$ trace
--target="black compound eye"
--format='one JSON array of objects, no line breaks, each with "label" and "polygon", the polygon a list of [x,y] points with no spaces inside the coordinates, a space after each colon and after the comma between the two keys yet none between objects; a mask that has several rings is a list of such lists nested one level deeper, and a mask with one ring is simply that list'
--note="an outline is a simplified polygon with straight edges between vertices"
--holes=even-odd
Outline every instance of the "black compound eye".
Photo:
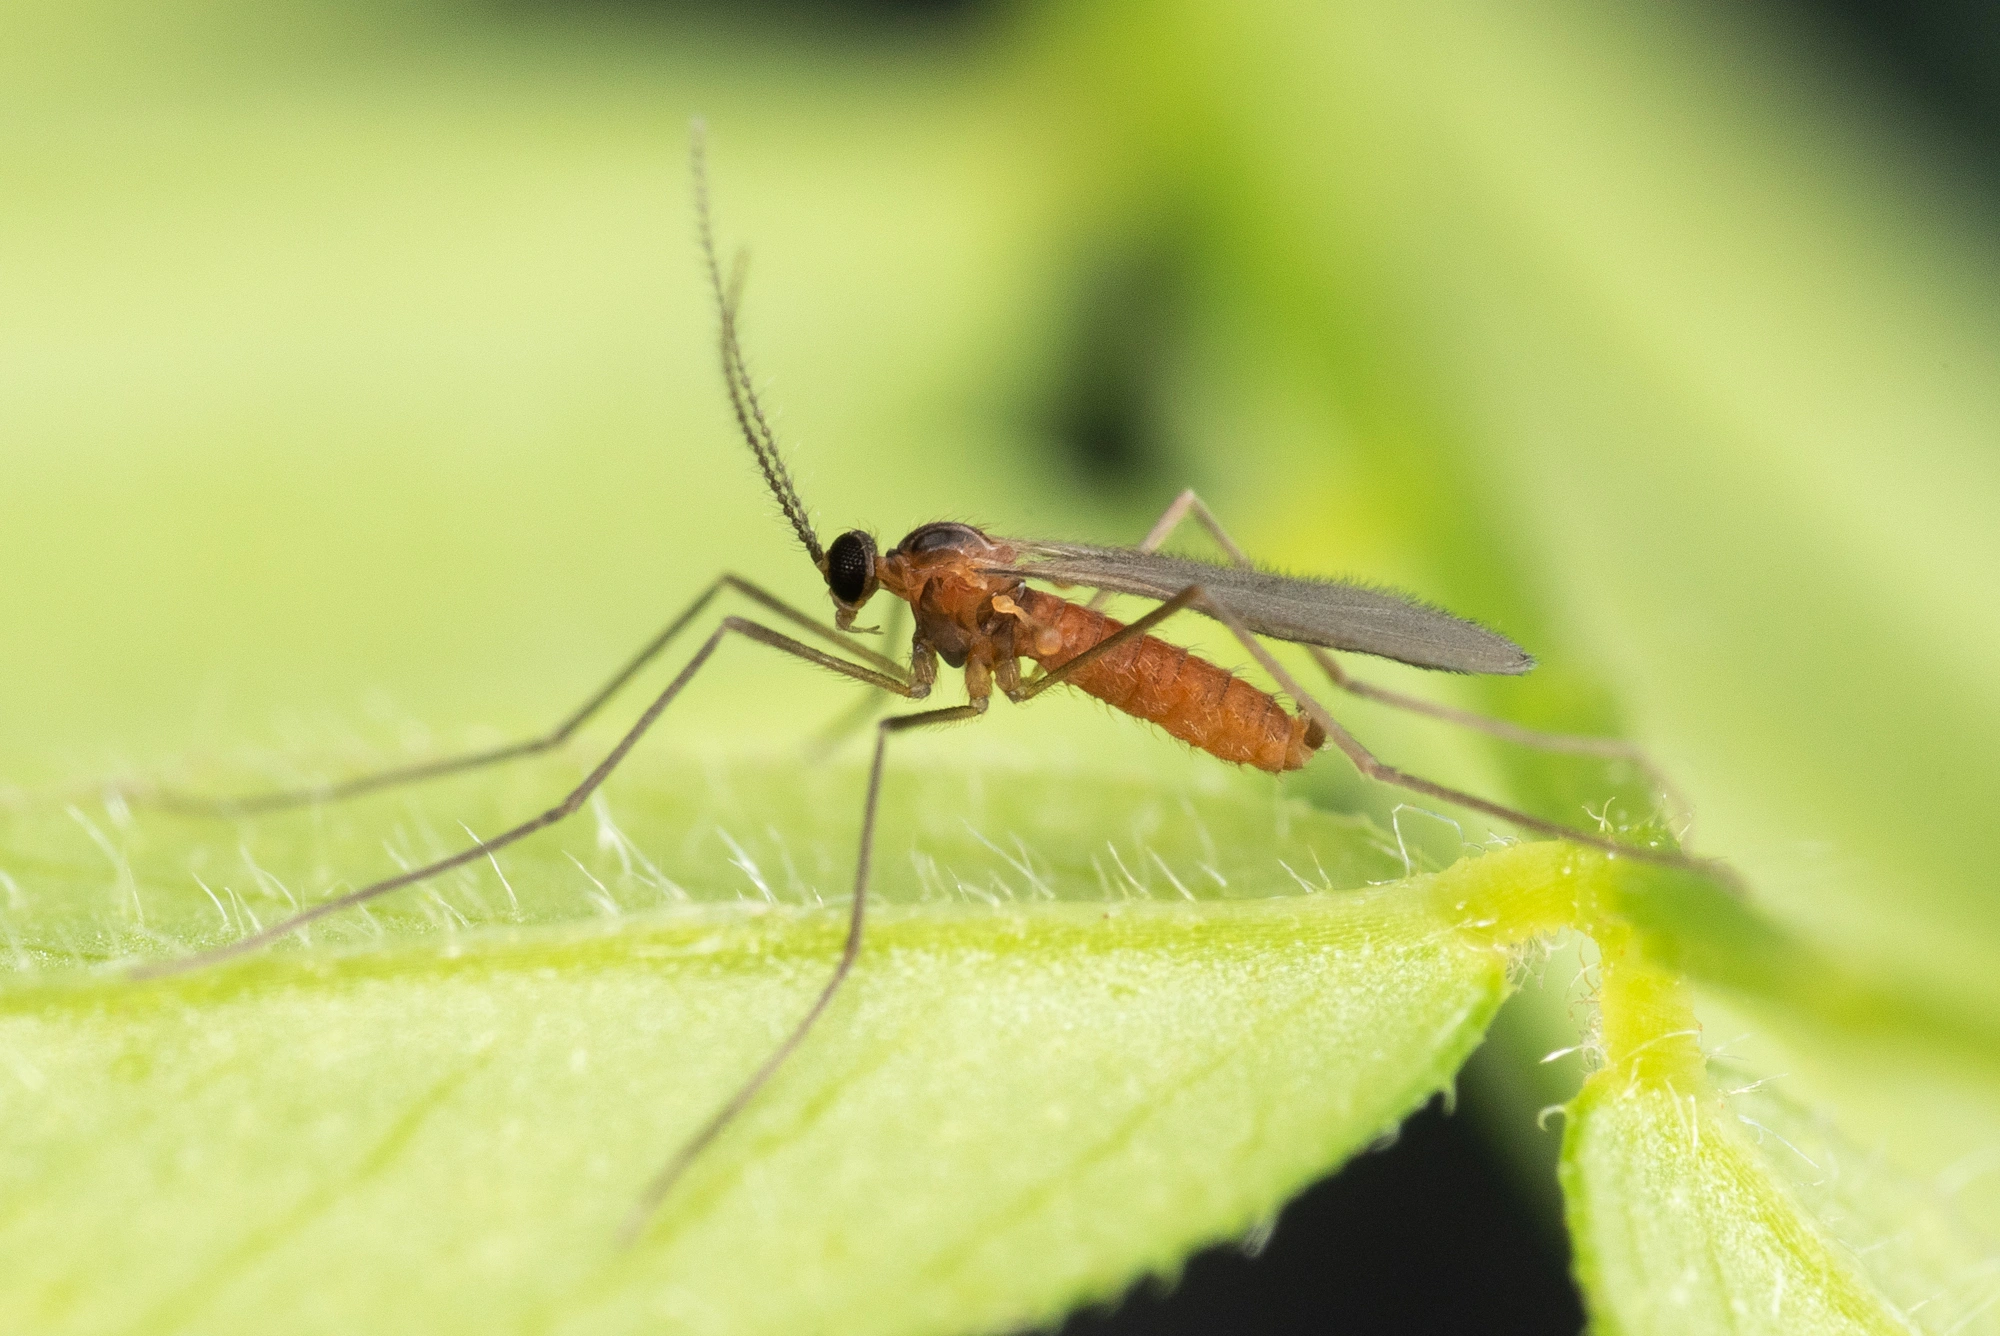
[{"label": "black compound eye", "polygon": [[833,597],[843,604],[854,605],[861,603],[873,591],[877,548],[871,535],[860,531],[850,531],[837,536],[827,550],[826,580]]}]

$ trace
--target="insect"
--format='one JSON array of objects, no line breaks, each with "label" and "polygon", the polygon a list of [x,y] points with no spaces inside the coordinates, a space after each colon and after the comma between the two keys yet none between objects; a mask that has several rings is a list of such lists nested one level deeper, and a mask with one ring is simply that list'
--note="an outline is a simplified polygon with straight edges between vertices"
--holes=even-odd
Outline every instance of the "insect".
[{"label": "insect", "polygon": [[[157,791],[133,795],[185,811],[240,815],[320,802],[503,762],[562,745],[729,590],[762,609],[777,624],[726,615],[597,765],[561,802],[457,853],[323,901],[229,944],[132,969],[133,977],[154,978],[207,966],[260,948],[318,920],[480,859],[575,814],[729,638],[746,639],[907,701],[925,701],[937,683],[940,661],[963,674],[966,703],[890,715],[876,724],[843,948],[822,989],[788,1035],[646,1186],[624,1225],[627,1238],[642,1228],[687,1168],[736,1118],[809,1034],[850,974],[862,947],[879,796],[890,739],[905,732],[977,718],[996,691],[1021,705],[1060,685],[1084,691],[1220,759],[1277,773],[1300,769],[1330,742],[1365,776],[1531,830],[1657,864],[1692,870],[1735,884],[1727,868],[1673,849],[1631,845],[1529,814],[1397,769],[1376,758],[1299,684],[1259,637],[1300,644],[1341,690],[1548,749],[1645,762],[1621,741],[1541,733],[1374,687],[1349,676],[1327,651],[1360,652],[1430,669],[1483,674],[1523,674],[1534,659],[1501,634],[1405,596],[1353,584],[1283,576],[1256,569],[1192,490],[1181,494],[1137,548],[1009,539],[955,521],[922,524],[885,550],[865,530],[847,530],[823,545],[790,478],[747,366],[737,333],[740,282],[724,279],[715,244],[701,127],[696,124],[693,165],[701,257],[719,317],[719,348],[725,385],[738,428],[779,508],[822,579],[832,604],[832,625],[733,574],[721,574],[604,685],[549,733],[527,741],[310,788],[226,800],[199,800]],[[1293,703],[1151,633],[1183,611],[1205,616],[1227,628]],[[879,594],[903,601],[915,616],[908,663],[893,661],[858,640],[857,616]],[[1234,564],[1209,564],[1156,551],[1190,516],[1208,531]],[[1099,610],[1113,593],[1152,599],[1157,606],[1126,625]],[[1097,591],[1083,603],[1037,585]]]}]

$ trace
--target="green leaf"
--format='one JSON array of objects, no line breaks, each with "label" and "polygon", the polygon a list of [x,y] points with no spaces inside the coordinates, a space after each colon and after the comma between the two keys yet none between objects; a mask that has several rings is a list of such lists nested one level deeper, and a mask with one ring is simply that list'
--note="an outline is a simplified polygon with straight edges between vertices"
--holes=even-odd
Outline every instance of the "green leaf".
[{"label": "green leaf", "polygon": [[[1578,1273],[1600,1333],[1763,1332],[1816,1336],[1822,1333],[1905,1333],[1918,1330],[1879,1289],[1872,1271],[1881,1270],[1891,1285],[1905,1287],[1931,1271],[1922,1256],[1896,1242],[1912,1238],[1911,1220],[1882,1237],[1868,1238],[1853,1223],[1860,1196],[1844,1184],[1820,1193],[1849,1209],[1832,1212],[1849,1237],[1840,1238],[1800,1202],[1789,1174],[1766,1158],[1768,1150],[1804,1160],[1806,1153],[1761,1122],[1742,1122],[1710,1081],[1687,988],[1673,975],[1626,954],[1625,934],[1612,930],[1607,937],[1602,1006],[1604,1063],[1570,1105],[1561,1168]],[[1921,1329],[1961,1331],[1976,1315],[1938,1302]],[[1810,1163],[1823,1190],[1843,1172],[1837,1161]],[[1935,1292],[1907,1294],[1905,1302],[1938,1299]]]},{"label": "green leaf", "polygon": [[[716,126],[719,199],[730,236],[756,247],[753,352],[804,487],[826,523],[907,526],[969,511],[1013,531],[1132,538],[1180,485],[1197,484],[1259,559],[1392,580],[1512,630],[1545,657],[1526,681],[1387,683],[1657,749],[1697,801],[1704,847],[1729,853],[1757,888],[1749,908],[1699,895],[1631,894],[1612,904],[1664,964],[1750,1009],[1795,1052],[1812,1055],[1811,1125],[1956,1187],[1951,1205],[1997,1231],[1990,862],[1975,832],[1994,801],[1995,273],[1926,154],[1787,37],[1698,10],[1305,5],[1065,7],[1023,40],[859,49],[664,42],[635,15],[569,29],[514,13],[406,12],[232,1],[166,10],[151,28],[99,6],[24,9],[4,97],[1,781],[33,791],[166,753],[261,744],[329,772],[448,750],[466,723],[520,737],[574,698],[725,561],[789,594],[818,597],[745,464],[715,386],[706,302],[685,243],[678,123],[698,108]],[[425,1215],[459,1196],[490,1205],[504,1107],[539,1114],[538,1134],[599,1132],[602,1108],[637,1109],[611,1197],[755,1057],[831,945],[817,916],[716,906],[838,895],[852,853],[852,771],[758,770],[736,795],[709,791],[731,768],[624,780],[577,830],[315,934],[311,954],[136,995],[50,976],[11,993],[2,1047],[11,1263],[42,1287],[4,1293],[101,1299],[85,1282],[112,1276],[139,1304],[250,1275],[347,1211],[341,1246],[403,1286],[414,1314],[434,1290],[505,1269],[458,1235],[426,1252]],[[1244,788],[1212,852],[1179,803],[1217,800],[1168,744],[1053,701],[1019,727],[1028,743],[898,783],[883,872],[893,936],[1015,914],[1058,935],[1101,903],[1206,862],[1254,899],[1325,881],[1343,891],[1405,872],[1368,833],[1269,846],[1287,810]],[[240,933],[343,880],[489,832],[575,778],[560,765],[399,802],[202,834],[77,799],[78,817],[39,808],[0,834],[0,947],[24,967],[63,969]],[[626,1102],[593,1100],[552,1132],[537,1093],[564,1079],[569,1053],[482,1086],[539,1028],[472,1058],[432,1049],[431,1085],[393,1069],[280,1117],[306,1060],[456,1020],[470,1045],[503,995],[455,1013],[449,997],[394,997],[397,1029],[342,1024],[338,1004],[404,982],[585,947],[608,918],[643,942],[669,922],[713,926],[712,1053],[680,1054],[647,1001],[624,1027],[662,1040]],[[1583,1225],[1655,1219],[1699,1178],[1717,1229],[1748,1221],[1729,1282],[1697,1296],[1715,1312],[1788,1274],[1830,1313],[1864,1313],[1844,1249],[1872,1248],[1868,1281],[1911,1310],[1953,1275],[1842,1230],[1858,1206],[1781,1171],[1784,1158],[1718,1106],[1697,1111],[1740,1159],[1673,1160],[1672,1105],[1602,1081],[1575,1108]],[[1034,426],[1083,357],[1063,333],[1089,305],[1136,344],[1161,418],[1119,495],[1091,499]],[[1343,716],[1388,759],[1566,818],[1644,808],[1641,788],[1346,704]],[[844,685],[744,656],[707,675],[666,730],[675,746],[727,740],[732,764],[845,708]],[[1081,298],[1092,252],[1159,245],[1185,302],[1163,325]],[[411,1145],[459,1165],[452,1187],[362,1221],[333,1170],[389,1166]],[[1120,1225],[1134,1232],[1124,1264],[1151,1267],[1267,1207],[1229,1202]],[[1600,1320],[1646,1309],[1650,1238],[1619,1253],[1586,1234]],[[256,1295],[292,1313],[362,1273],[334,1250]],[[220,1194],[192,1226],[142,1237],[159,1171]],[[1492,921],[1496,941],[1568,919],[1483,890],[1439,922]],[[1319,802],[1387,815],[1402,798],[1332,766],[1302,777]],[[957,968],[941,1017],[997,987],[990,942]],[[555,986],[528,997],[536,1028],[593,1013]],[[275,1154],[259,1161],[255,1132],[327,1156],[320,1179]],[[1118,1264],[1062,1288],[1041,1268],[1044,1301],[1115,1289]],[[1436,883],[1512,868],[1507,890],[1537,893],[1519,852]],[[291,998],[304,1010],[290,1031],[245,1010]],[[1199,1176],[1210,1142],[1176,1146],[1174,1174]],[[1943,1332],[1987,1301],[1924,1309]],[[774,988],[749,988],[749,956],[766,950]],[[1570,1043],[1573,1015],[1518,1045]],[[389,977],[340,950],[367,936]],[[1937,1203],[1912,1195],[1908,1219],[1936,1222]]]},{"label": "green leaf", "polygon": [[1781,1188],[1756,1150],[1741,1137],[1734,1119],[1699,1094],[1625,1080],[1621,1072],[1596,1073],[1571,1109],[1575,1121],[1565,1141],[1564,1182],[1572,1203],[1569,1215],[1579,1277],[1592,1298],[1599,1333],[1771,1332],[1794,1336],[1911,1330]]},{"label": "green leaf", "polygon": [[[1046,1320],[1269,1219],[1292,1192],[1382,1134],[1451,1079],[1508,990],[1492,907],[1571,895],[1573,853],[1546,844],[1499,850],[1434,877],[1355,887],[1394,861],[1371,828],[1272,799],[1262,780],[1184,795],[1109,776],[1047,776],[1032,793],[986,769],[934,766],[894,784],[883,834],[884,905],[854,979],[808,1045],[683,1182],[637,1245],[621,1252],[614,1235],[640,1184],[796,1020],[838,953],[841,907],[810,904],[825,868],[852,852],[854,770],[670,765],[650,764],[618,804],[643,829],[628,845],[607,812],[442,893],[432,911],[378,914],[385,943],[360,953],[328,940],[153,985],[62,967],[21,975],[1,998],[0,1327],[37,1331],[260,1331],[282,1310],[292,1330],[981,1331]],[[97,831],[125,870],[102,867],[99,842],[61,813],[21,819],[14,832],[74,844],[31,889],[47,920],[112,935],[139,887],[150,929],[202,935],[261,883],[312,878],[320,855],[356,870],[385,813],[422,811],[410,798],[295,818],[311,832],[286,845],[280,819],[206,836],[154,814]],[[743,815],[717,793],[760,805],[771,829],[725,860],[715,838]],[[625,905],[614,919],[547,921],[600,895]],[[214,897],[165,873],[208,859]],[[635,848],[682,851],[679,863],[621,866]],[[1299,870],[1344,880],[1345,889],[1301,891]],[[634,907],[669,884],[698,902]],[[522,926],[454,927],[482,915]],[[433,801],[454,812],[477,792]]]}]

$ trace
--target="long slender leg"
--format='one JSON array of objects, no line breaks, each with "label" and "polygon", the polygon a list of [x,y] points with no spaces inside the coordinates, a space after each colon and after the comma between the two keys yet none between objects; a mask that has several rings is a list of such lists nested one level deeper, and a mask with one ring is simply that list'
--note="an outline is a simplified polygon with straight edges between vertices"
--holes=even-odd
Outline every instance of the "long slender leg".
[{"label": "long slender leg", "polygon": [[1004,688],[1010,700],[1017,704],[1027,702],[1121,644],[1146,634],[1176,613],[1198,603],[1202,597],[1200,587],[1196,586],[1182,591],[1054,669],[1047,670],[1025,684]]},{"label": "long slender leg", "polygon": [[851,972],[862,944],[867,891],[886,746],[891,733],[975,718],[986,711],[986,698],[977,697],[967,704],[889,718],[880,722],[867,786],[847,934],[837,963],[827,982],[793,1030],[695,1134],[689,1138],[646,1186],[626,1217],[619,1236],[628,1244],[642,1231],[659,1206],[694,1161],[736,1119],[806,1038]]},{"label": "long slender leg", "polygon": [[[1356,696],[1475,730],[1515,744],[1549,752],[1582,755],[1623,762],[1641,773],[1665,800],[1678,826],[1685,830],[1692,824],[1692,808],[1670,778],[1640,748],[1620,738],[1548,732],[1382,688],[1351,676],[1328,650],[1314,646],[1306,650],[1336,687]],[[1184,490],[1159,518],[1140,545],[1140,551],[1155,552],[1190,515],[1239,568],[1254,565],[1192,488]],[[1099,609],[1109,596],[1101,591],[1087,605]]]},{"label": "long slender leg", "polygon": [[743,578],[726,572],[717,578],[608,681],[546,734],[507,745],[393,768],[336,782],[241,797],[205,798],[152,787],[122,790],[123,796],[182,814],[217,817],[256,815],[307,804],[339,800],[387,788],[463,772],[544,752],[563,745],[623,687],[670,645],[722,590],[730,589],[819,638],[893,675],[901,673],[900,665],[826,624],[818,621]]},{"label": "long slender leg", "polygon": [[1479,812],[1514,825],[1642,861],[1698,873],[1716,879],[1741,894],[1742,884],[1736,873],[1718,860],[1695,857],[1681,852],[1629,844],[1555,822],[1410,774],[1380,761],[1303,688],[1235,614],[1198,585],[1188,587],[1076,657],[1027,684],[1007,691],[1017,704],[1030,700],[1091,660],[1135,636],[1144,634],[1179,611],[1193,607],[1222,622],[1365,776]]},{"label": "long slender leg", "polygon": [[602,761],[558,804],[490,838],[478,841],[454,854],[309,907],[237,941],[172,960],[147,963],[133,968],[128,976],[135,979],[159,978],[203,968],[260,948],[319,919],[485,857],[571,815],[585,803],[706,662],[727,635],[734,633],[895,694],[914,697],[924,693],[883,673],[844,661],[755,622],[733,616],[726,618]]},{"label": "long slender leg", "polygon": [[1293,677],[1230,609],[1199,587],[1193,585],[1160,608],[1185,601],[1224,624],[1279,684],[1365,776],[1499,819],[1510,824],[1641,861],[1707,875],[1741,895],[1745,887],[1736,872],[1718,860],[1693,856],[1680,851],[1629,844],[1552,821],[1419,777],[1382,762],[1332,717],[1323,705],[1301,688]]},{"label": "long slender leg", "polygon": [[[876,719],[884,705],[882,698],[873,692],[861,694],[854,703],[820,730],[807,745],[806,754],[809,761],[817,765],[829,758],[850,738]],[[904,621],[908,613],[908,605],[900,600],[895,600],[881,630],[886,643],[893,644],[904,635]]]}]

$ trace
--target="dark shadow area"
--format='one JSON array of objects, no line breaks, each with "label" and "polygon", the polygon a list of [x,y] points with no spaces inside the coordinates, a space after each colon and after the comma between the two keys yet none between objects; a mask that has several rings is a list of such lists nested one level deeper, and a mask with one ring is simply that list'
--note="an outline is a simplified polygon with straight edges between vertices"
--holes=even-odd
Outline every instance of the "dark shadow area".
[{"label": "dark shadow area", "polygon": [[589,25],[604,16],[622,14],[669,20],[698,16],[719,18],[746,28],[777,26],[796,35],[844,34],[863,39],[881,38],[899,41],[939,30],[974,24],[1005,9],[991,0],[728,0],[570,0],[484,0],[493,12],[503,15],[537,15]]},{"label": "dark shadow area", "polygon": [[1158,488],[1159,479],[1178,477],[1159,418],[1159,384],[1166,346],[1180,322],[1181,257],[1165,242],[1143,240],[1135,244],[1107,245],[1078,267],[1054,342],[1060,353],[1057,374],[1039,390],[1040,407],[1030,410],[1040,434],[1055,445],[1059,467],[1084,488],[1100,496],[1145,495]]},{"label": "dark shadow area", "polygon": [[[1881,82],[1929,123],[1926,137],[1940,142],[1984,188],[2000,196],[2000,3],[1987,0],[1764,0],[1764,6],[1782,26],[1827,37],[1852,55],[1856,69]],[[657,0],[484,0],[491,10],[506,17],[534,15],[587,26],[619,13],[672,20],[694,16],[715,17],[774,36],[837,37],[898,42],[964,31],[975,34],[1019,7],[994,0]]]},{"label": "dark shadow area", "polygon": [[1188,1336],[1228,1332],[1270,1336],[1479,1333],[1485,1336],[1573,1336],[1584,1317],[1557,1236],[1514,1191],[1506,1169],[1467,1116],[1446,1116],[1435,1101],[1406,1123],[1395,1145],[1360,1157],[1289,1204],[1264,1250],[1254,1258],[1233,1246],[1198,1253],[1171,1291],[1145,1283],[1113,1310],[1078,1314],[1060,1328],[1060,1336]]},{"label": "dark shadow area", "polygon": [[1991,0],[1907,0],[1889,4],[1878,0],[1799,0],[1796,13],[1826,23],[1834,35],[1926,115],[1964,143],[1978,159],[1988,186],[2000,185],[2000,5]]}]

